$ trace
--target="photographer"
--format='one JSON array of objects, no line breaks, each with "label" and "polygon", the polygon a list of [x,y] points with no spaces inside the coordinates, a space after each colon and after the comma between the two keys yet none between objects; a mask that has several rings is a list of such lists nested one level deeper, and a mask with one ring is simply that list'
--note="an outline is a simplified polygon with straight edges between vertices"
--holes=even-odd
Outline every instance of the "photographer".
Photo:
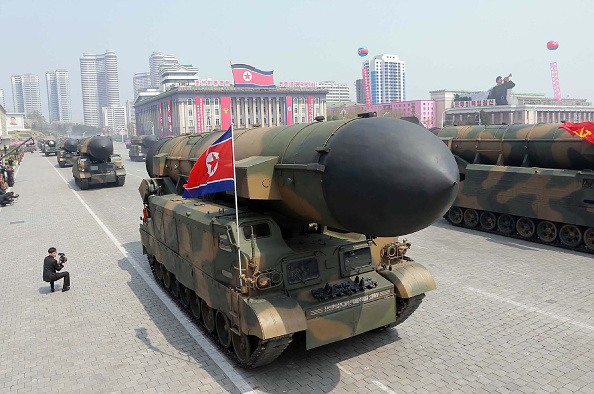
[{"label": "photographer", "polygon": [[68,291],[70,288],[70,279],[68,271],[59,272],[64,266],[64,264],[67,260],[66,256],[62,253],[60,253],[60,259],[59,263],[56,259],[57,252],[56,248],[52,247],[48,249],[49,256],[45,257],[44,261],[43,280],[50,283],[51,291],[54,292],[54,282],[64,277],[62,292]]}]

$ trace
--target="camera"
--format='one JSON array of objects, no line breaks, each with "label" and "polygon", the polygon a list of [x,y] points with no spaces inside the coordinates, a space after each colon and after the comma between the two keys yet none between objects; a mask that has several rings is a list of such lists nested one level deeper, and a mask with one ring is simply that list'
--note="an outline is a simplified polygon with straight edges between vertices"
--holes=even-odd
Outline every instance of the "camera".
[{"label": "camera", "polygon": [[67,258],[65,254],[66,253],[58,253],[59,257],[59,262],[60,264],[64,264],[67,260]]}]

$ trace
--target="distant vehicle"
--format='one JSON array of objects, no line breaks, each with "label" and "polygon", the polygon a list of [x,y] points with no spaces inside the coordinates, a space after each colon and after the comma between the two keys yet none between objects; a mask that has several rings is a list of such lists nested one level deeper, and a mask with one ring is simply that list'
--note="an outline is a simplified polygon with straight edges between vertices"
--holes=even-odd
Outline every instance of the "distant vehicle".
[{"label": "distant vehicle", "polygon": [[74,165],[74,163],[78,158],[77,146],[78,142],[77,139],[69,138],[62,141],[60,145],[60,148],[57,152],[57,161],[59,166],[63,168],[68,165]]},{"label": "distant vehicle", "polygon": [[46,155],[44,156],[48,156],[52,154],[57,155],[58,150],[58,145],[55,139],[45,139],[43,143],[42,152]]},{"label": "distant vehicle", "polygon": [[153,135],[142,135],[132,137],[130,147],[129,156],[132,161],[141,161],[145,159],[147,153],[153,144],[157,141],[157,137]]},{"label": "distant vehicle", "polygon": [[111,137],[107,136],[92,136],[79,141],[77,148],[78,157],[74,162],[72,170],[75,183],[83,190],[88,189],[90,185],[98,184],[102,185],[113,184],[120,186],[124,186],[126,173],[120,156],[113,154],[113,141]]}]

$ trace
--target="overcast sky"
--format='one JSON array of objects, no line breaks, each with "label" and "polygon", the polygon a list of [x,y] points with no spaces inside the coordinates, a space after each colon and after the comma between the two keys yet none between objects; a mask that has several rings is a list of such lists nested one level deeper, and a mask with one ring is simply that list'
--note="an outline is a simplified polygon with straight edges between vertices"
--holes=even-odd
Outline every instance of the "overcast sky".
[{"label": "overcast sky", "polygon": [[[182,63],[198,66],[200,78],[232,79],[229,62],[248,63],[265,70],[274,70],[275,82],[282,80],[322,81],[331,80],[352,85],[361,75],[361,59],[357,55],[357,47],[364,46],[369,49],[369,57],[384,53],[397,55],[406,62],[406,99],[429,99],[429,91],[438,89],[485,90],[494,85],[495,76],[512,73],[516,92],[553,94],[549,62],[558,61],[562,95],[594,100],[593,0],[492,0],[442,0],[308,1],[264,0],[258,1],[104,0],[98,1],[50,0],[0,0],[0,31],[3,38],[0,59],[0,88],[4,88],[8,110],[13,109],[10,75],[34,73],[40,76],[43,115],[48,116],[45,71],[66,68],[70,73],[74,121],[83,122],[79,59],[83,52],[102,53],[108,48],[117,51],[119,67],[120,97],[122,104],[133,95],[132,78],[134,72],[148,71],[148,59],[153,50],[175,55]],[[553,39],[561,44],[557,51],[546,50],[546,42]]]}]

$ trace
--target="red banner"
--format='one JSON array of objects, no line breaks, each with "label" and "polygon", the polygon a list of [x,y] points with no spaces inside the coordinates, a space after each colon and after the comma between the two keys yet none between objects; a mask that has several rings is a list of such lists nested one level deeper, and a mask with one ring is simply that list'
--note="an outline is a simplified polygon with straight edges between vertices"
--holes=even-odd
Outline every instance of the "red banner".
[{"label": "red banner", "polygon": [[286,96],[286,104],[285,113],[286,125],[292,125],[293,123],[293,113],[292,96]]},{"label": "red banner", "polygon": [[363,75],[363,80],[365,99],[365,105],[368,107],[372,106],[371,91],[369,76],[369,69],[364,67],[362,71]]},{"label": "red banner", "polygon": [[196,103],[196,131],[197,133],[201,133],[205,131],[204,124],[204,114],[203,101],[203,97],[196,97],[195,101]]},{"label": "red banner", "polygon": [[169,99],[167,102],[167,111],[168,129],[169,135],[173,135],[172,124],[171,102]]},{"label": "red banner", "polygon": [[224,130],[228,130],[231,125],[231,98],[229,97],[222,97],[220,98],[221,110],[221,119],[222,129]]},{"label": "red banner", "polygon": [[163,136],[164,136],[164,130],[163,113],[162,104],[160,101],[158,105],[159,109],[160,127],[160,135]]},{"label": "red banner", "polygon": [[566,130],[571,134],[575,136],[578,136],[591,143],[594,143],[594,123],[589,122],[574,123],[565,121],[560,127]]},{"label": "red banner", "polygon": [[252,66],[245,64],[231,64],[235,87],[275,87],[273,79],[273,72],[260,70]]},{"label": "red banner", "polygon": [[314,96],[309,96],[308,99],[308,122],[314,122],[315,114]]}]

